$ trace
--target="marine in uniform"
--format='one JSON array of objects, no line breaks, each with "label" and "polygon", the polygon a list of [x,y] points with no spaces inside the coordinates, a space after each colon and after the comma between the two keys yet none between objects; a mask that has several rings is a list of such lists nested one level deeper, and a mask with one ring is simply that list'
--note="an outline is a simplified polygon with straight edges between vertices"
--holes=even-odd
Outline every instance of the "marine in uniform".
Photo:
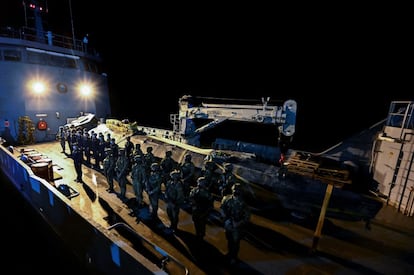
[{"label": "marine in uniform", "polygon": [[197,239],[203,239],[205,235],[206,231],[206,227],[209,213],[214,207],[213,206],[214,199],[211,193],[208,189],[208,180],[204,177],[199,177],[197,180],[197,186],[191,190],[189,197],[190,202],[192,207],[192,218],[194,225]]},{"label": "marine in uniform", "polygon": [[240,247],[240,240],[244,237],[245,233],[246,227],[250,219],[250,210],[248,206],[243,199],[243,192],[242,187],[238,182],[231,187],[232,194],[223,197],[220,208],[223,217],[225,233],[228,245],[228,253],[227,255],[229,259],[231,264],[233,264],[237,261],[237,257]]},{"label": "marine in uniform", "polygon": [[167,204],[167,209],[166,207],[167,214],[170,220],[170,229],[177,230],[179,219],[179,212],[182,205],[184,201],[184,197],[183,188],[181,180],[181,175],[179,170],[173,170],[170,174],[170,179],[167,181],[166,188],[164,195],[165,195],[165,200]]}]

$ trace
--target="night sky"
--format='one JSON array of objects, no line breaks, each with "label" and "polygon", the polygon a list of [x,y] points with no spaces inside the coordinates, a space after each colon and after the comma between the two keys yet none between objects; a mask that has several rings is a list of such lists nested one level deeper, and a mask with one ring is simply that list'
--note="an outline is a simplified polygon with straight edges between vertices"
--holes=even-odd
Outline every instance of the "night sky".
[{"label": "night sky", "polygon": [[[319,151],[331,146],[385,118],[391,100],[413,100],[411,77],[405,65],[406,54],[404,36],[400,38],[391,22],[362,20],[363,16],[356,15],[351,19],[332,16],[325,21],[317,18],[300,23],[295,16],[283,21],[277,14],[269,14],[264,9],[257,11],[229,11],[224,8],[200,10],[194,7],[175,7],[174,12],[167,7],[141,7],[138,2],[118,1],[113,2],[92,0],[49,0],[46,27],[54,32],[71,36],[73,23],[75,35],[80,39],[88,32],[90,44],[104,57],[110,88],[113,117],[130,119],[146,126],[169,127],[169,114],[177,112],[178,97],[187,94],[196,96],[256,99],[269,96],[274,100],[296,99],[298,106],[296,133],[293,145],[302,150]],[[6,0],[6,8],[0,8],[0,25],[24,25],[24,15],[21,0]],[[72,18],[70,14],[69,2],[72,8]]]},{"label": "night sky", "polygon": [[[405,16],[392,16],[388,13],[365,10],[358,5],[352,13],[341,16],[337,10],[331,10],[326,6],[321,8],[322,14],[309,10],[304,17],[297,6],[290,10],[272,7],[255,7],[250,1],[246,7],[234,2],[230,8],[202,3],[202,7],[185,6],[176,1],[171,3],[156,2],[154,7],[143,6],[140,1],[56,0],[47,0],[49,10],[45,28],[59,34],[72,36],[72,21],[75,35],[79,40],[88,32],[90,45],[96,49],[104,59],[110,87],[113,117],[121,119],[127,118],[141,125],[159,127],[170,127],[168,114],[178,112],[178,97],[188,94],[195,96],[256,99],[269,96],[275,101],[294,99],[298,103],[296,133],[291,146],[295,149],[319,152],[370,126],[386,117],[390,102],[394,100],[413,100],[412,64],[407,61],[412,54],[411,40],[412,29],[405,31],[403,26],[412,26],[411,22],[403,22]],[[31,212],[24,214],[30,208],[22,202],[20,196],[10,197],[10,191],[2,184],[2,209],[13,207],[13,211],[1,211],[1,219],[7,222],[8,238],[13,241],[6,249],[6,257],[3,262],[14,270],[34,273],[64,266],[68,272],[78,273],[71,255],[61,254],[60,243],[42,226],[40,221],[31,221],[36,216]],[[9,26],[17,28],[24,25],[24,13],[21,0],[2,0],[0,8],[0,27]],[[275,133],[252,132],[258,135],[267,135],[276,138]],[[246,129],[239,129],[238,136],[243,136]],[[72,19],[70,15],[69,3],[72,7]]]}]

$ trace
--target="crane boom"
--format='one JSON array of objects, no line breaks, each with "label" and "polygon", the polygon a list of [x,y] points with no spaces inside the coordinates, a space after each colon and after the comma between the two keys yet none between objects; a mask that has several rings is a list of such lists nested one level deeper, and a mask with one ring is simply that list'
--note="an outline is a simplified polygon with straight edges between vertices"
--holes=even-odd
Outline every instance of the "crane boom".
[{"label": "crane boom", "polygon": [[[193,106],[191,100],[192,96],[183,96],[179,102],[179,116],[178,118],[180,122],[177,129],[182,135],[189,136],[200,133],[217,125],[227,120],[247,122],[262,124],[271,124],[279,126],[282,134],[288,137],[292,136],[295,132],[296,115],[297,103],[293,100],[287,100],[280,106],[276,105],[272,106],[268,104],[270,98],[262,99],[262,104],[251,105],[235,104],[226,104],[202,103],[198,106]],[[196,129],[191,121],[194,119],[202,119],[211,120],[208,124]]]}]

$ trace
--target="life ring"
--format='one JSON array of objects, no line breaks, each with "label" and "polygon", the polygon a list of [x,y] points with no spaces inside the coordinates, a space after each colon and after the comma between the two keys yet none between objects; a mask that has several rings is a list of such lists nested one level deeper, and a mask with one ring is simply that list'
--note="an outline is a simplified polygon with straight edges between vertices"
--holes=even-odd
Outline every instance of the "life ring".
[{"label": "life ring", "polygon": [[46,121],[42,120],[40,120],[39,122],[38,120],[37,126],[38,130],[43,130],[41,131],[46,130],[47,130],[48,126]]}]

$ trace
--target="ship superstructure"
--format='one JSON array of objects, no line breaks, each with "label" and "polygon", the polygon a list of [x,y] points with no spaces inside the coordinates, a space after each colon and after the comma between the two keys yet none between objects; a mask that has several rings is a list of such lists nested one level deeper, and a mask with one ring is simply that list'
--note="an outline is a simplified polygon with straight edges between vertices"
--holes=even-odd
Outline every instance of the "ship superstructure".
[{"label": "ship superstructure", "polygon": [[414,105],[414,101],[393,101],[390,105],[388,115],[385,124],[383,128],[376,137],[372,153],[373,156],[371,166],[373,177],[378,184],[378,193],[386,200],[386,204],[394,206],[400,212],[412,217],[414,213],[414,180],[413,176],[414,170],[413,164],[414,160],[414,116],[413,118]]},{"label": "ship superstructure", "polygon": [[111,114],[107,77],[103,69],[102,59],[94,50],[86,47],[82,40],[54,33],[43,29],[42,16],[48,11],[36,1],[24,1],[26,10],[29,16],[34,18],[34,27],[25,26],[20,28],[4,27],[0,28],[0,134],[10,143],[29,144],[33,142],[49,141],[55,139],[58,127],[77,117],[83,113],[93,113],[98,118],[104,118]]}]

